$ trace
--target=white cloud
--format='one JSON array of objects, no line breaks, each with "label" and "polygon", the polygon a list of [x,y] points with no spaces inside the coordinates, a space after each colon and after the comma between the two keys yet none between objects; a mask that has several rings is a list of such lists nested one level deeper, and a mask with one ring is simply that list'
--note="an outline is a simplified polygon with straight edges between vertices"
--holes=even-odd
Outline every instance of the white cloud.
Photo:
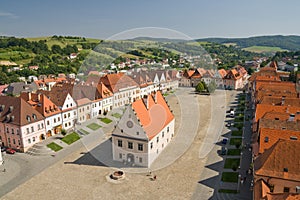
[{"label": "white cloud", "polygon": [[14,14],[13,13],[0,11],[0,18],[3,17],[15,19],[19,17],[18,16]]}]

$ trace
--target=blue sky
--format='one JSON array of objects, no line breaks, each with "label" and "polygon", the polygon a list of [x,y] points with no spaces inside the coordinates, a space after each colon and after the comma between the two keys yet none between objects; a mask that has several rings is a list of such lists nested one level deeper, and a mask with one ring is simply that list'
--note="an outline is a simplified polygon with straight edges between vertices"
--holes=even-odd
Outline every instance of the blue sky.
[{"label": "blue sky", "polygon": [[185,1],[181,0],[109,0],[105,1],[101,0],[67,0],[63,1],[53,0],[46,1],[36,0],[0,0],[0,35],[6,35],[22,37],[31,37],[55,35],[73,35],[104,39],[120,32],[135,28],[146,27],[159,27],[173,29],[188,35],[193,38],[214,37],[245,37],[257,35],[272,35],[276,34],[291,35],[300,35],[300,27],[299,23],[300,15],[300,1],[294,0],[283,1],[279,0],[254,0],[250,1],[234,0],[189,0]]}]

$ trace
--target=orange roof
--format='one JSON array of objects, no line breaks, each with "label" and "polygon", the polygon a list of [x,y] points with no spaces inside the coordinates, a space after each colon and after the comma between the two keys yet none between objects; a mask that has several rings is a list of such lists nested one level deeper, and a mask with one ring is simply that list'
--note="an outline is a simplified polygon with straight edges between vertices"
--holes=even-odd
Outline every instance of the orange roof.
[{"label": "orange roof", "polygon": [[255,122],[256,122],[261,118],[268,112],[273,111],[282,113],[286,113],[295,114],[300,112],[300,107],[286,106],[266,105],[268,104],[257,104],[255,114]]},{"label": "orange roof", "polygon": [[164,128],[175,118],[170,110],[168,105],[165,100],[160,91],[158,91],[153,95],[149,95],[148,94],[147,99],[142,99],[136,100],[133,104],[132,102],[132,107],[136,114],[147,135],[150,140],[154,137]]},{"label": "orange roof", "polygon": [[218,70],[218,71],[222,78],[224,78],[225,77],[227,73],[225,69],[222,69]]},{"label": "orange roof", "polygon": [[66,81],[66,78],[62,77],[57,77],[59,78],[46,78],[34,81],[38,86],[46,84],[50,82],[57,82],[55,83]]},{"label": "orange roof", "polygon": [[101,82],[97,84],[97,90],[101,97],[102,98],[107,98],[113,96],[112,92]]},{"label": "orange roof", "polygon": [[[300,131],[284,130],[277,130],[266,128],[261,128],[260,133],[259,149],[259,153],[263,153],[264,151],[268,149],[280,139],[283,139],[290,140],[291,137],[296,137],[300,139]],[[268,138],[267,140],[269,140],[266,143],[265,139]]]},{"label": "orange roof", "polygon": [[272,146],[263,153],[258,156],[254,161],[254,170],[255,176],[263,176],[272,178],[276,178],[286,180],[296,181],[300,182],[300,171],[299,173],[300,165],[300,153],[299,155],[300,149],[300,141],[284,140],[280,139]]},{"label": "orange roof", "polygon": [[87,98],[81,98],[83,99],[79,99],[76,101],[78,106],[79,106],[88,104],[92,101]]},{"label": "orange roof", "polygon": [[[294,92],[296,91],[296,87],[295,83],[291,82],[274,81],[256,81],[256,86],[255,90],[257,91],[258,90],[274,90],[279,87],[281,87],[281,90],[285,90],[289,91]],[[279,90],[278,88],[277,90]]]},{"label": "orange roof", "polygon": [[262,104],[277,105],[293,106],[300,107],[300,99],[298,98],[293,98],[287,97],[287,98],[272,96],[264,96],[260,102],[258,103]]},{"label": "orange roof", "polygon": [[100,78],[100,82],[104,82],[103,83],[108,89],[114,93],[119,91],[120,89],[130,87],[138,87],[138,85],[133,79],[126,75],[122,73],[119,73],[115,74],[108,74]]}]

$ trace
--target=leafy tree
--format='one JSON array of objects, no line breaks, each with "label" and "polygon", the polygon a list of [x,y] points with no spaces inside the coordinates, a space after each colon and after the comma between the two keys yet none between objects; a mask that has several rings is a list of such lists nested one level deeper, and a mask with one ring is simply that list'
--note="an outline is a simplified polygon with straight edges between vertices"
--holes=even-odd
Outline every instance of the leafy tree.
[{"label": "leafy tree", "polygon": [[216,89],[217,85],[216,85],[215,81],[211,81],[213,82],[210,82],[207,88],[207,89],[209,93],[213,93]]},{"label": "leafy tree", "polygon": [[196,87],[195,89],[197,93],[198,91],[200,93],[204,91],[205,89],[203,82],[199,82]]},{"label": "leafy tree", "polygon": [[58,45],[53,45],[51,48],[53,54],[62,54],[62,48]]}]

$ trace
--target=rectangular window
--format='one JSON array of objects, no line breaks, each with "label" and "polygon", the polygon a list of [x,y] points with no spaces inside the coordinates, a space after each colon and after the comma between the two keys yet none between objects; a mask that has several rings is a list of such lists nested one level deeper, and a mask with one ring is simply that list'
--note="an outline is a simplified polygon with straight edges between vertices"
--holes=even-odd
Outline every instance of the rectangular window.
[{"label": "rectangular window", "polygon": [[138,149],[139,151],[143,151],[143,144],[138,144]]},{"label": "rectangular window", "polygon": [[17,135],[19,135],[19,129],[17,129]]},{"label": "rectangular window", "polygon": [[60,121],[60,117],[58,117],[58,121]]},{"label": "rectangular window", "polygon": [[64,116],[65,119],[67,117],[65,113]]},{"label": "rectangular window", "polygon": [[35,137],[32,138],[33,142],[35,142]]},{"label": "rectangular window", "polygon": [[122,140],[118,140],[118,147],[122,147]]},{"label": "rectangular window", "polygon": [[18,140],[18,145],[21,145],[20,140]]},{"label": "rectangular window", "polygon": [[142,157],[139,157],[139,162],[142,163]]},{"label": "rectangular window", "polygon": [[65,127],[67,127],[67,123],[65,123]]},{"label": "rectangular window", "polygon": [[7,126],[6,131],[8,134],[9,132],[9,128]]},{"label": "rectangular window", "polygon": [[70,113],[68,113],[68,118],[70,118]]},{"label": "rectangular window", "polygon": [[34,132],[34,127],[32,126],[31,128],[31,132]]},{"label": "rectangular window", "polygon": [[15,139],[13,139],[13,144],[15,144]]},{"label": "rectangular window", "polygon": [[150,143],[150,147],[152,150],[153,146],[153,142]]},{"label": "rectangular window", "polygon": [[76,116],[76,111],[74,111],[74,116]]},{"label": "rectangular window", "polygon": [[50,125],[50,121],[48,119],[47,121],[47,125]]},{"label": "rectangular window", "polygon": [[132,142],[128,142],[128,147],[129,149],[133,149],[133,143]]},{"label": "rectangular window", "polygon": [[11,131],[13,135],[14,133],[14,129],[12,127]]},{"label": "rectangular window", "polygon": [[164,138],[164,130],[162,133],[162,138]]},{"label": "rectangular window", "polygon": [[38,124],[38,130],[40,130],[40,124]]},{"label": "rectangular window", "polygon": [[119,159],[122,159],[122,155],[123,154],[119,153]]},{"label": "rectangular window", "polygon": [[43,130],[44,126],[43,123],[41,123],[41,127]]},{"label": "rectangular window", "polygon": [[159,141],[159,135],[157,138],[157,144]]},{"label": "rectangular window", "polygon": [[290,188],[288,187],[284,187],[284,191],[282,192],[289,193],[290,192]]},{"label": "rectangular window", "polygon": [[28,141],[29,145],[31,142],[31,140],[29,138]]},{"label": "rectangular window", "polygon": [[169,127],[167,127],[167,134],[169,131]]},{"label": "rectangular window", "polygon": [[26,128],[27,132],[28,135],[29,133],[29,128]]},{"label": "rectangular window", "polygon": [[54,123],[56,123],[56,118],[54,118]]},{"label": "rectangular window", "polygon": [[8,138],[8,143],[11,143],[10,138]]}]

